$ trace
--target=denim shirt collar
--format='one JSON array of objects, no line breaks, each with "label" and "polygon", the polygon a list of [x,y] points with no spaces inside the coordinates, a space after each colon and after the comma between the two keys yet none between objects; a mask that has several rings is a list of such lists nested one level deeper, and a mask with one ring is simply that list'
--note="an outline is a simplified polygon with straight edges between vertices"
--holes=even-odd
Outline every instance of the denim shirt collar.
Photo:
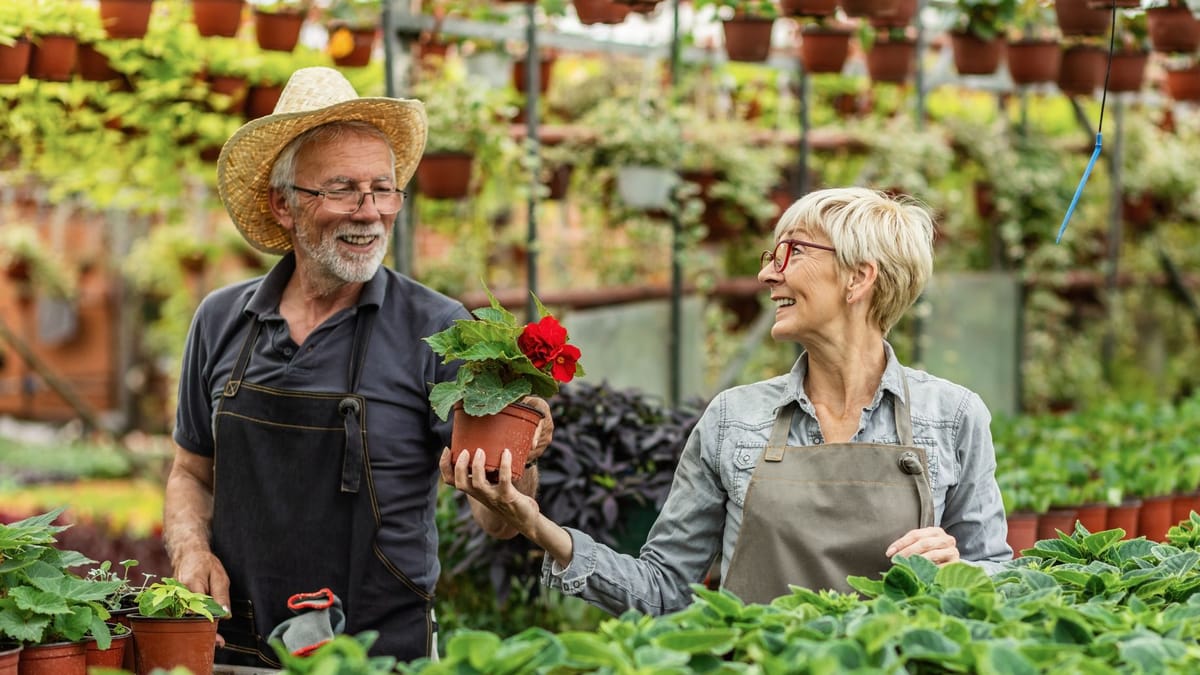
[{"label": "denim shirt collar", "polygon": [[[805,350],[799,357],[786,377],[781,399],[775,411],[794,401],[798,403],[801,409],[815,416],[815,408],[804,390],[803,384],[808,368],[809,353]],[[881,381],[867,410],[872,412],[881,403],[884,390],[890,392],[896,400],[905,401],[904,379],[903,368],[896,356],[892,346],[885,339],[883,343],[886,359],[885,369]]]},{"label": "denim shirt collar", "polygon": [[[247,303],[244,312],[262,320],[280,318],[279,305],[285,288],[296,268],[295,256],[294,252],[287,252],[266,275]],[[357,303],[357,308],[368,306],[380,307],[384,301],[387,282],[381,266],[364,286]]]}]

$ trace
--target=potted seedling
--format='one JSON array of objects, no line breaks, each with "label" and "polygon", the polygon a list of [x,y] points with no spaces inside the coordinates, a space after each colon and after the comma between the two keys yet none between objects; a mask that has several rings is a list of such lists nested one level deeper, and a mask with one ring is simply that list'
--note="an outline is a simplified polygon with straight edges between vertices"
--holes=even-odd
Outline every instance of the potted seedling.
[{"label": "potted seedling", "polygon": [[428,396],[435,412],[443,421],[454,411],[451,450],[455,453],[483,448],[487,455],[485,469],[490,472],[499,469],[501,454],[506,447],[512,454],[513,479],[519,478],[525,467],[525,458],[533,443],[535,430],[542,417],[539,411],[520,402],[527,396],[549,397],[557,393],[559,385],[585,373],[578,362],[580,350],[567,342],[568,333],[534,296],[540,320],[523,325],[488,291],[491,306],[474,310],[475,319],[459,319],[448,328],[424,339],[445,362],[462,361],[455,381],[435,383]]},{"label": "potted seedling", "polygon": [[138,611],[129,617],[135,640],[137,671],[138,675],[146,675],[159,668],[167,670],[182,665],[195,673],[212,673],[217,625],[217,618],[225,614],[225,610],[209,595],[191,590],[175,579],[165,578],[148,586],[137,594]]}]

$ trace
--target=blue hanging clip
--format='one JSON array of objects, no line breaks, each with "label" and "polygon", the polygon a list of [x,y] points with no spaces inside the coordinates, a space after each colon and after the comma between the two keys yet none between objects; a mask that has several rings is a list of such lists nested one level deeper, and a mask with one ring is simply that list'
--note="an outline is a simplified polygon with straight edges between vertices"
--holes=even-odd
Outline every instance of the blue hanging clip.
[{"label": "blue hanging clip", "polygon": [[1056,244],[1061,242],[1062,237],[1079,201],[1082,192],[1089,178],[1091,172],[1095,164],[1101,153],[1102,145],[1102,134],[1097,132],[1094,150],[1082,176],[1081,180],[1075,192],[1071,202],[1066,212],[1056,238]]}]

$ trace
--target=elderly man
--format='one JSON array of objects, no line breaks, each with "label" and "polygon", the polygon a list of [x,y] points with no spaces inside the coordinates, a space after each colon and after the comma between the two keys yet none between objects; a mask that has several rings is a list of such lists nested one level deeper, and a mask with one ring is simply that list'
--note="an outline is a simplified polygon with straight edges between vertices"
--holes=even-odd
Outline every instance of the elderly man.
[{"label": "elderly man", "polygon": [[[220,627],[218,661],[244,665],[279,666],[266,638],[293,615],[288,598],[329,588],[339,601],[334,629],[380,631],[372,652],[407,660],[435,653],[434,588],[439,572],[434,516],[440,471],[447,470],[449,426],[434,415],[428,401],[429,383],[454,379],[456,364],[444,365],[421,339],[469,315],[461,304],[381,265],[387,249],[391,221],[404,203],[403,187],[415,172],[426,142],[426,117],[420,101],[360,97],[339,72],[326,68],[304,68],[293,74],[272,115],[246,123],[224,146],[218,164],[219,193],[234,223],[253,247],[283,256],[267,275],[214,291],[199,306],[187,339],[180,380],[175,442],[178,446],[166,488],[164,537],[177,578],[194,590],[208,592],[230,610]],[[516,532],[475,502],[476,521],[493,536],[512,536]],[[546,414],[531,458],[536,458],[550,441],[549,407],[539,399],[532,402]],[[531,495],[537,483],[536,468],[522,476],[518,488]]]}]

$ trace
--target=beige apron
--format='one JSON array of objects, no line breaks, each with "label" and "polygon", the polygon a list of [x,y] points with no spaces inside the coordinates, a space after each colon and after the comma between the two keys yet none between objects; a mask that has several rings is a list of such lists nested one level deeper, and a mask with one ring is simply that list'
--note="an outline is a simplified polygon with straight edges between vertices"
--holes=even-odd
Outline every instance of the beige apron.
[{"label": "beige apron", "polygon": [[[864,443],[838,443],[799,447],[787,446],[788,434],[798,404],[793,401],[779,410],[767,445],[752,475],[745,500],[741,528],[723,586],[747,602],[765,603],[789,592],[788,584],[819,590],[830,589],[851,592],[845,578],[850,575],[877,576],[892,565],[885,553],[888,546],[912,529],[932,526],[934,514],[925,451],[913,445],[911,419],[908,404],[893,396],[899,445]],[[909,395],[905,380],[905,400]]]}]

